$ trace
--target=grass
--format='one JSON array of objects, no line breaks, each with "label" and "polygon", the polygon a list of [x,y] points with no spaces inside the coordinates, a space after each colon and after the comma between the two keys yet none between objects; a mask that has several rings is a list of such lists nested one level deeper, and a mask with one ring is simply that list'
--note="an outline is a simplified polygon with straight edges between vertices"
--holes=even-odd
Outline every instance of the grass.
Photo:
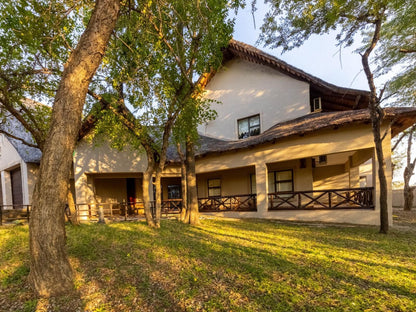
[{"label": "grass", "polygon": [[181,224],[173,220],[164,220],[160,230],[149,229],[143,222],[132,223],[94,224],[67,228],[69,258],[74,269],[76,294],[50,300],[37,300],[27,286],[26,279],[28,272],[28,226],[0,227],[0,311],[102,311],[416,311],[416,235],[414,231],[394,230],[387,236],[378,234],[375,227],[359,227],[285,223],[270,221],[205,219],[198,228]]}]

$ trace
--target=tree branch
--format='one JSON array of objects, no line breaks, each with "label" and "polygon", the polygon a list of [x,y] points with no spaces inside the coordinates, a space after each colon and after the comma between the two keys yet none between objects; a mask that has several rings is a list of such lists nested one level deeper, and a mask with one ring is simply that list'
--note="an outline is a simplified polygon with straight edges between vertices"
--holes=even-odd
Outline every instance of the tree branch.
[{"label": "tree branch", "polygon": [[30,147],[39,148],[39,146],[35,144],[29,142],[19,137],[13,135],[9,133],[8,132],[1,129],[0,128],[0,133],[1,133],[13,139],[21,141],[22,143]]}]

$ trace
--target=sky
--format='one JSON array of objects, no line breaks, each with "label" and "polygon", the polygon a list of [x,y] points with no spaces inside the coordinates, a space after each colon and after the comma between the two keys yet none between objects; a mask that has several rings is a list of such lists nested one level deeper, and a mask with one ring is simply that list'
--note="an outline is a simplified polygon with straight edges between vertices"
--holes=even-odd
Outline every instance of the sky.
[{"label": "sky", "polygon": [[360,56],[353,51],[357,48],[344,48],[340,50],[336,45],[335,33],[323,36],[313,36],[302,46],[281,54],[281,50],[265,48],[262,44],[256,45],[264,15],[268,8],[263,4],[258,1],[259,9],[254,13],[256,28],[255,29],[250,6],[243,10],[239,11],[236,20],[234,35],[234,39],[254,46],[312,75],[338,86],[364,90],[368,90],[368,84],[364,73],[362,69]]},{"label": "sky", "polygon": [[[353,51],[358,48],[359,42],[354,43],[352,47],[339,49],[336,45],[335,32],[322,36],[313,36],[300,47],[281,54],[281,50],[266,48],[261,44],[256,44],[258,39],[264,15],[267,11],[267,7],[260,1],[258,1],[258,8],[254,15],[256,25],[254,25],[253,17],[250,5],[245,9],[238,12],[235,25],[235,30],[233,35],[234,39],[254,46],[261,50],[274,56],[314,76],[322,79],[327,82],[343,87],[364,90],[369,90],[366,77],[362,69],[361,58],[359,54]],[[393,181],[402,181],[402,170],[396,170]],[[376,86],[382,86],[388,77],[383,77],[375,80]],[[411,184],[416,185],[416,174],[411,179]],[[416,145],[413,154],[416,155]]]}]

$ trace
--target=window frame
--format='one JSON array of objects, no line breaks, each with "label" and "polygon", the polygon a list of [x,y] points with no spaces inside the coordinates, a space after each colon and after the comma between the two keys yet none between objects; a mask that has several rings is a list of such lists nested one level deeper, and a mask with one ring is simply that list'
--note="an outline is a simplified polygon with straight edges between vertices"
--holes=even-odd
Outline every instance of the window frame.
[{"label": "window frame", "polygon": [[[213,178],[211,179],[207,179],[207,187],[208,191],[207,195],[209,195],[206,197],[221,197],[221,178]],[[212,180],[218,180],[219,182],[219,186],[210,186],[210,181],[214,181]],[[216,190],[219,189],[219,195],[210,195],[210,190]]]},{"label": "window frame", "polygon": [[[293,169],[288,169],[284,170],[281,170],[269,171],[269,175],[271,173],[273,173],[273,190],[272,192],[269,188],[269,193],[277,193],[277,189],[279,188],[275,187],[279,184],[281,184],[291,182],[291,190],[289,191],[283,191],[286,192],[294,192],[294,178]],[[289,180],[277,180],[276,178],[276,174],[282,172],[291,172],[291,179]],[[281,190],[280,192],[282,192]]]},{"label": "window frame", "polygon": [[[261,133],[261,125],[260,114],[256,114],[254,115],[253,115],[238,119],[237,122],[237,135],[238,139],[243,139],[258,135]],[[248,126],[248,136],[246,137],[240,137],[240,122],[244,121],[247,120]],[[257,117],[258,117],[259,122],[258,125],[250,127],[250,119],[254,118]],[[251,135],[251,130],[257,128],[258,126],[258,134],[255,134]]]}]

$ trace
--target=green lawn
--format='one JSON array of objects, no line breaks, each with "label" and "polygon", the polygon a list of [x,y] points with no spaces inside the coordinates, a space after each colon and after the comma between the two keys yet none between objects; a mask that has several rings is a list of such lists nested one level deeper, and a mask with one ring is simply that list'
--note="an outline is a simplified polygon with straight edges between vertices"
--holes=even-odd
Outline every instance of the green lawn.
[{"label": "green lawn", "polygon": [[68,227],[68,251],[76,276],[76,295],[50,300],[36,300],[26,285],[28,270],[27,226],[0,227],[0,311],[36,311],[56,310],[61,311],[170,311],[416,311],[416,235],[415,231],[393,230],[388,236],[378,234],[375,227],[330,226],[251,220],[231,220],[205,219],[199,227],[186,226],[173,220],[163,221],[161,230],[149,229],[143,222],[83,225],[79,227]]}]

